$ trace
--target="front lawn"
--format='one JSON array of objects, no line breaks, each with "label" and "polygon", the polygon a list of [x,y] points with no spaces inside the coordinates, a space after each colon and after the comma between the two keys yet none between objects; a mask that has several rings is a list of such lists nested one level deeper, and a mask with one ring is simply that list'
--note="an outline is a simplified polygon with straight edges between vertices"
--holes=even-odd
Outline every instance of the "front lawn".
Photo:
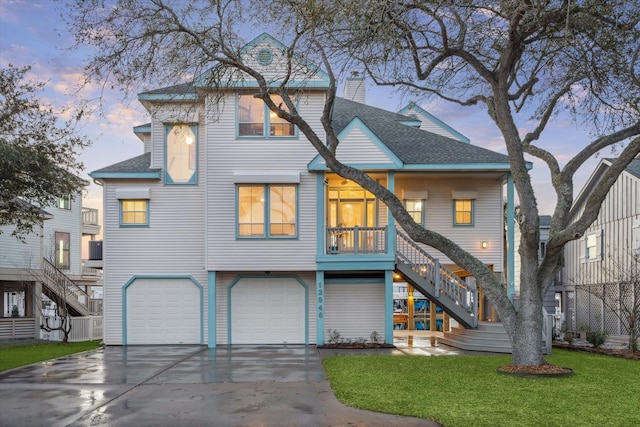
[{"label": "front lawn", "polygon": [[526,378],[496,373],[497,367],[510,364],[510,356],[377,356],[331,357],[323,361],[332,388],[336,396],[345,404],[359,408],[388,413],[432,419],[447,427],[550,426],[640,426],[640,362],[613,357],[554,349],[547,360],[551,363],[572,368],[575,374],[561,378]]},{"label": "front lawn", "polygon": [[52,359],[71,354],[94,349],[100,347],[101,341],[96,341],[75,342],[63,344],[59,342],[41,341],[29,341],[27,342],[13,341],[0,342],[0,372],[6,370],[41,361]]}]

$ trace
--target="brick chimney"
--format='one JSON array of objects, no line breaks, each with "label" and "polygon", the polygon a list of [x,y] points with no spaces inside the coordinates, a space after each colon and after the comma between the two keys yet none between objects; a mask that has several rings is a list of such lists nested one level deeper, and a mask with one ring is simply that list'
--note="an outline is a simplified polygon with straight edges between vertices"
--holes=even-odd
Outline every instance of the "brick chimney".
[{"label": "brick chimney", "polygon": [[364,76],[357,71],[352,71],[350,77],[347,77],[344,88],[344,98],[350,100],[364,104],[366,103],[365,96],[365,81]]}]

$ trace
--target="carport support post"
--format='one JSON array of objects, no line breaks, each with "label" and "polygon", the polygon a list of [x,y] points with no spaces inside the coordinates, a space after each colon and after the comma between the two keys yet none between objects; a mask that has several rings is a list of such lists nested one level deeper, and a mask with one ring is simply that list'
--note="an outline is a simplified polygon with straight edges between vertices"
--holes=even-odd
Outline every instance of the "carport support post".
[{"label": "carport support post", "polygon": [[385,270],[385,338],[385,344],[393,344],[393,274],[393,270]]},{"label": "carport support post", "polygon": [[316,271],[316,345],[324,345],[324,305],[325,301],[324,288],[324,271]]},{"label": "carport support post", "polygon": [[216,348],[216,279],[216,271],[208,271],[208,282],[207,286],[208,290],[208,302],[207,300],[208,308],[207,312],[208,314],[208,348]]}]

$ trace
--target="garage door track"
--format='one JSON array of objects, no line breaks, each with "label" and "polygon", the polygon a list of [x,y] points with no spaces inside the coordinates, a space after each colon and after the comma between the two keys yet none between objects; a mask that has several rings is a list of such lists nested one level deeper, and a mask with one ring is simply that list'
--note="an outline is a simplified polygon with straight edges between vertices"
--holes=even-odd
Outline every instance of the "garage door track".
[{"label": "garage door track", "polygon": [[350,408],[338,402],[329,387],[318,350],[313,346],[237,346],[212,349],[193,346],[130,346],[126,347],[110,347],[11,370],[0,374],[0,425],[7,426],[315,426],[438,426],[426,420],[382,414]]}]

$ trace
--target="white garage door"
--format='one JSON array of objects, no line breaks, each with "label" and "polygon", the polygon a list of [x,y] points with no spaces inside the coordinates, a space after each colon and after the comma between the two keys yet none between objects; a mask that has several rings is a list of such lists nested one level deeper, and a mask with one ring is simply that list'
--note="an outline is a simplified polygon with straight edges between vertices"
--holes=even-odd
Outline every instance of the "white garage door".
[{"label": "white garage door", "polygon": [[246,278],[239,281],[231,289],[231,344],[305,344],[305,292],[303,287],[297,280],[288,278],[276,279],[252,279]]},{"label": "white garage door", "polygon": [[200,344],[201,313],[200,290],[190,279],[137,279],[126,288],[127,344]]},{"label": "white garage door", "polygon": [[350,283],[346,284],[325,284],[325,304],[324,317],[325,341],[328,341],[328,329],[336,330],[340,333],[342,338],[353,339],[363,338],[369,340],[373,330],[384,338],[385,326],[385,291],[384,284],[376,283],[369,284],[361,283]]}]

